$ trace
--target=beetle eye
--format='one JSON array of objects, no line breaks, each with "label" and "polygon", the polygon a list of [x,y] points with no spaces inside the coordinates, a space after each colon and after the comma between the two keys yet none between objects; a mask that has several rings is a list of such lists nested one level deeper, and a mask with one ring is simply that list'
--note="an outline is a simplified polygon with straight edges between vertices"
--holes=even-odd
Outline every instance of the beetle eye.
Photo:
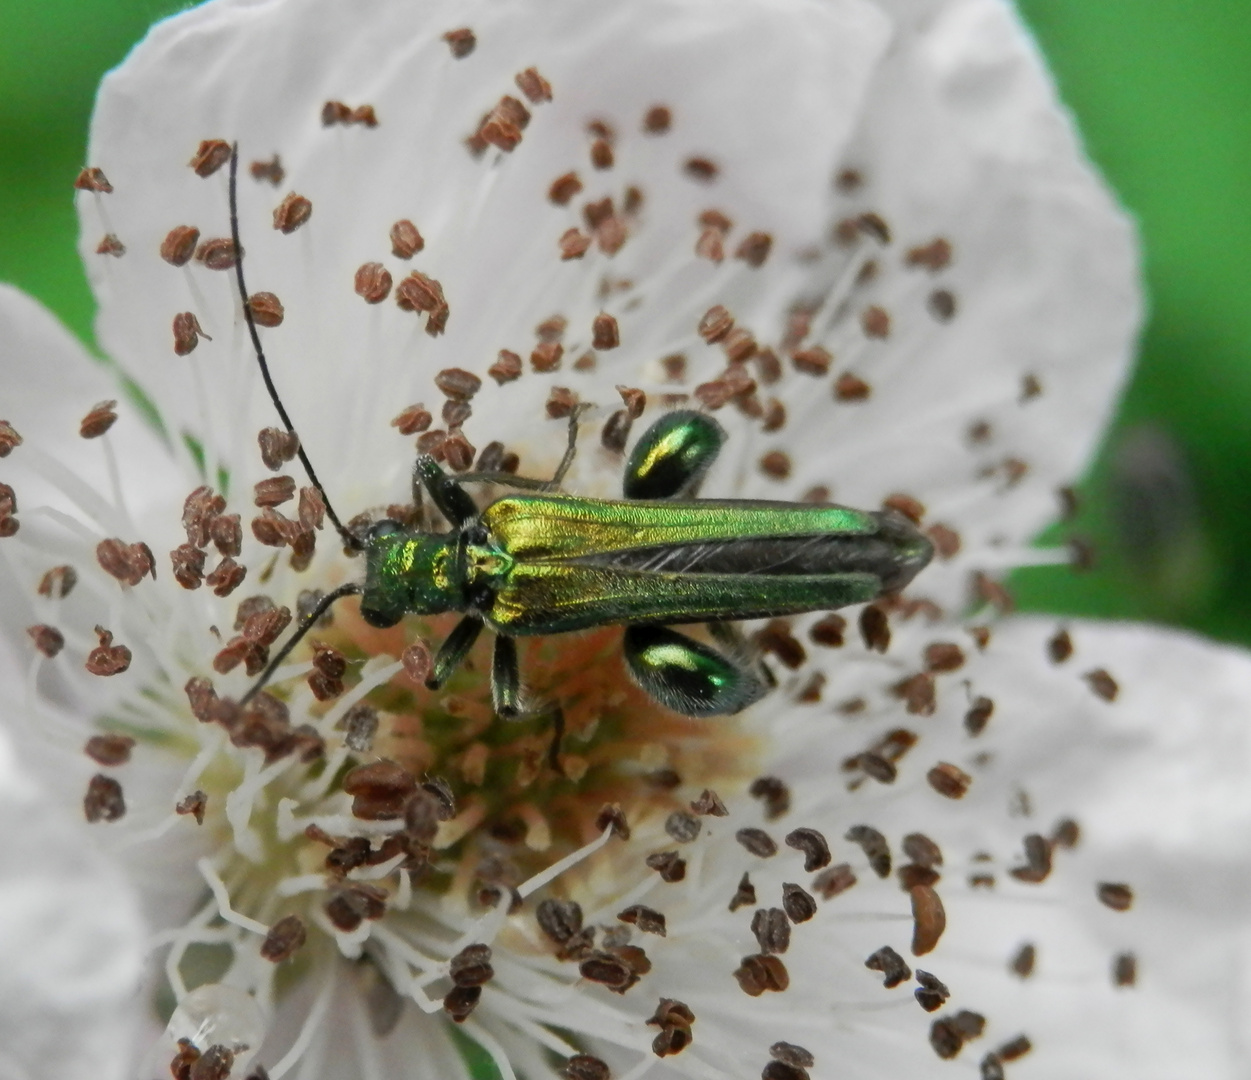
[{"label": "beetle eye", "polygon": [[403,528],[400,523],[392,519],[383,519],[371,525],[366,536],[371,540],[390,535],[403,531]]},{"label": "beetle eye", "polygon": [[388,611],[362,606],[360,610],[360,615],[368,624],[376,628],[383,629],[395,626],[401,619],[403,615],[396,615]]}]

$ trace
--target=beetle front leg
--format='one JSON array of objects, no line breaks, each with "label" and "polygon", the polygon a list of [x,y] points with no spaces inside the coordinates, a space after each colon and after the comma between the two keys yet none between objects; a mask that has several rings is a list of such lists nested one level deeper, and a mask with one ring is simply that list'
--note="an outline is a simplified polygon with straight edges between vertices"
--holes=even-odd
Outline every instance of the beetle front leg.
[{"label": "beetle front leg", "polygon": [[478,507],[457,481],[446,474],[435,459],[427,454],[420,454],[415,461],[413,472],[413,485],[415,490],[420,486],[424,486],[438,509],[453,527],[459,529],[478,514]]},{"label": "beetle front leg", "polygon": [[483,627],[483,622],[475,616],[470,615],[463,618],[451,632],[440,648],[434,660],[430,674],[426,680],[427,688],[433,690],[440,689],[451,675],[460,665],[476,641]]},{"label": "beetle front leg", "polygon": [[522,712],[520,674],[515,639],[499,633],[495,640],[492,663],[491,682],[492,702],[496,715],[504,719],[516,719]]},{"label": "beetle front leg", "polygon": [[622,648],[631,674],[645,692],[674,712],[697,717],[734,714],[763,697],[771,685],[745,661],[724,654],[665,626],[627,626]]}]

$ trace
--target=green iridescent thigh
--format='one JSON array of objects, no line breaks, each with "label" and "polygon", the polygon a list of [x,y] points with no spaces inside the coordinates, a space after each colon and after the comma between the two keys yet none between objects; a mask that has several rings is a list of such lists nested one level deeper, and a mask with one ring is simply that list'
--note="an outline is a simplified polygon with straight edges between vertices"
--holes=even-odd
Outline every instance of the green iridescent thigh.
[{"label": "green iridescent thigh", "polygon": [[678,410],[661,417],[650,426],[637,442],[627,462],[623,478],[623,492],[627,499],[663,499],[694,496],[699,484],[717,456],[726,438],[725,432],[717,422],[707,415],[689,410]]},{"label": "green iridescent thigh", "polygon": [[632,626],[625,629],[623,651],[631,674],[645,692],[666,707],[681,714],[698,717],[735,714],[760,699],[770,688],[770,684],[748,666],[665,626]]}]

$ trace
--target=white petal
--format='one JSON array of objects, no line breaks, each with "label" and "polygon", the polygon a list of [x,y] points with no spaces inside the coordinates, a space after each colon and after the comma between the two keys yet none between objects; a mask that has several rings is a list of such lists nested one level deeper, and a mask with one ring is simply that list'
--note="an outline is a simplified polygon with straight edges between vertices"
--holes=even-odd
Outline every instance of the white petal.
[{"label": "white petal", "polygon": [[[279,152],[288,177],[278,192],[242,178],[241,217],[250,288],[276,291],[287,309],[285,324],[265,334],[279,386],[314,459],[332,472],[331,498],[364,506],[403,494],[411,455],[386,422],[409,403],[442,404],[430,380],[440,368],[460,365],[483,376],[502,347],[529,355],[535,325],[554,313],[571,318],[561,381],[612,409],[614,380],[637,381],[674,340],[691,339],[717,271],[691,256],[698,210],[724,202],[751,227],[767,227],[790,249],[822,227],[829,175],[851,130],[888,27],[864,2],[784,4],[642,3],[611,14],[581,3],[387,5],[362,11],[333,3],[209,4],[162,24],[103,85],[93,128],[91,157],[113,181],[115,193],[81,197],[85,249],[97,231],[110,227],[129,244],[126,258],[88,261],[101,305],[99,337],[153,393],[175,428],[206,432],[234,469],[252,468],[254,430],[275,421],[236,323],[232,275],[164,265],[155,252],[169,228],[192,223],[207,237],[226,235],[225,172],[202,181],[185,165],[201,138],[239,139],[243,164]],[[642,184],[646,241],[630,241],[617,259],[561,262],[556,244],[587,198],[613,194],[619,206],[630,183]],[[551,379],[527,376],[506,388],[488,384],[474,404],[491,420],[465,428],[478,446],[493,438],[552,444],[544,456],[557,457],[563,433],[541,417]],[[623,340],[636,347],[607,377],[569,376],[569,365],[588,343],[604,274],[653,281],[639,314],[623,320]],[[412,265],[442,282],[451,310],[446,335],[432,340],[390,299],[372,308],[352,292],[355,269],[370,260],[385,263],[398,281]],[[534,117],[514,154],[471,157],[462,142],[502,93],[518,94],[513,75],[533,64],[552,82],[554,101],[531,106]],[[620,132],[615,169],[602,175],[589,166],[586,122],[600,116]],[[313,200],[312,219],[291,237],[273,232],[268,213],[290,189]],[[375,106],[379,127],[322,128],[319,112],[327,99]],[[171,319],[192,310],[212,338],[184,360],[172,355]],[[427,240],[409,265],[389,255],[388,229],[400,217],[413,220]],[[566,209],[546,201],[550,182],[572,168],[584,178],[588,191]],[[718,159],[725,175],[710,189],[682,175],[682,162],[700,152]],[[674,105],[674,131],[661,139],[640,134],[643,114],[655,102]],[[440,35],[465,24],[478,34],[475,52],[455,60]]]},{"label": "white petal", "polygon": [[57,1078],[89,1075],[120,1080],[125,1074],[126,1055],[142,1010],[137,1007],[142,958],[142,928],[133,894],[120,873],[99,854],[78,825],[63,819],[59,810],[23,775],[6,739],[0,731],[0,832],[5,838],[3,859],[0,863],[0,1074],[9,1077]]}]

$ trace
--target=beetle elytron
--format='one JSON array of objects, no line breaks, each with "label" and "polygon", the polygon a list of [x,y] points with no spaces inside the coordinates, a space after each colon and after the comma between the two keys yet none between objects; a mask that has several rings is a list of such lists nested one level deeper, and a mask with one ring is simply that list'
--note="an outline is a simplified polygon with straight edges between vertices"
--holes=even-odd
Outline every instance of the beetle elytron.
[{"label": "beetle elytron", "polygon": [[[555,493],[574,456],[577,412],[571,417],[569,446],[553,480],[543,482],[499,474],[473,473],[453,480],[429,454],[418,455],[412,480],[416,502],[423,488],[452,527],[445,534],[415,530],[390,520],[378,521],[362,539],[342,526],[327,498],[328,515],[349,547],[365,552],[365,580],[330,592],[303,620],[242,701],[250,700],[335,599],[359,593],[362,618],[376,627],[392,627],[408,614],[465,613],[434,658],[427,686],[438,689],[462,662],[485,626],[496,632],[491,677],[493,706],[502,718],[525,713],[515,638],[624,624],[623,653],[633,677],[650,696],[676,712],[697,717],[736,713],[765,694],[773,683],[767,671],[744,650],[726,622],[831,609],[871,600],[905,586],[930,560],[933,546],[902,514],[806,503],[696,499],[696,489],[725,441],[722,427],[705,414],[684,410],[664,414],[640,437],[625,466],[623,500],[602,500]],[[237,149],[230,161],[230,210],[237,285],[264,382],[288,431],[295,432],[270,378],[244,285],[236,200]],[[532,492],[507,496],[480,509],[461,484],[486,481]],[[713,648],[670,628],[682,623],[707,623],[721,648]],[[302,448],[297,452],[315,488],[325,493]]]}]

